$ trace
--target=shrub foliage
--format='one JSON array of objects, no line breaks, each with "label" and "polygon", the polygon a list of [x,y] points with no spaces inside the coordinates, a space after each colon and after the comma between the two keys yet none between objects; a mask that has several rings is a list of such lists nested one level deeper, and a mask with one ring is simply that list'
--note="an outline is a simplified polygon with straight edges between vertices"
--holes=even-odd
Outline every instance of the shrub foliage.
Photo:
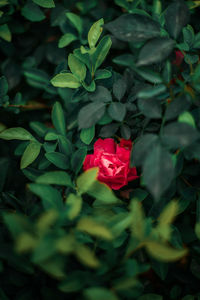
[{"label": "shrub foliage", "polygon": [[[187,300],[200,299],[199,287],[200,271],[200,184],[199,180],[200,168],[200,66],[199,62],[200,38],[200,1],[128,0],[60,0],[0,0],[0,51],[1,55],[0,100],[0,238],[0,300],[59,299],[111,300],[128,299],[182,299]],[[130,167],[136,167],[139,178],[118,191],[113,191],[105,184],[97,180],[98,168],[92,168],[84,172],[82,168],[86,155],[92,153],[94,142],[99,138],[113,138],[118,144],[121,138],[133,141],[130,163]]]}]

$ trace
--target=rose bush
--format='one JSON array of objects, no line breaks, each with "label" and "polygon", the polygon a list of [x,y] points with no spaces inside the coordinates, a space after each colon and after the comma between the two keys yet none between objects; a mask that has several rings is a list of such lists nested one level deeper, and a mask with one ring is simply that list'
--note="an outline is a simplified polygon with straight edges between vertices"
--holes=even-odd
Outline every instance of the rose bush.
[{"label": "rose bush", "polygon": [[99,167],[98,180],[107,184],[111,188],[117,190],[126,185],[131,181],[138,178],[136,167],[130,168],[130,156],[132,145],[131,140],[121,139],[120,143],[116,144],[114,140],[110,138],[104,139],[99,138],[94,145],[94,154],[90,154],[86,156],[83,166],[83,170],[87,170],[93,167]]}]

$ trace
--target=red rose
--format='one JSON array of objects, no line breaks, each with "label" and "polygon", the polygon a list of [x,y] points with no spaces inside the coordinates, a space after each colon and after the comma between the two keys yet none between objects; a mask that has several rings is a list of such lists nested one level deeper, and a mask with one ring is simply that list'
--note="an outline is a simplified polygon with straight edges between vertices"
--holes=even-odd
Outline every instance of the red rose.
[{"label": "red rose", "polygon": [[176,66],[180,66],[182,63],[184,58],[184,54],[179,50],[178,50],[176,51],[175,52],[176,58],[172,63],[176,65]]},{"label": "red rose", "polygon": [[109,138],[103,140],[99,139],[95,142],[94,147],[94,154],[87,155],[83,164],[83,169],[85,170],[89,169],[93,167],[99,167],[98,180],[107,184],[111,188],[117,190],[124,186],[128,184],[128,182],[134,180],[138,178],[136,168],[130,168],[129,163],[130,165],[130,156],[132,145],[131,141],[122,139],[119,144],[116,144],[114,140]]}]

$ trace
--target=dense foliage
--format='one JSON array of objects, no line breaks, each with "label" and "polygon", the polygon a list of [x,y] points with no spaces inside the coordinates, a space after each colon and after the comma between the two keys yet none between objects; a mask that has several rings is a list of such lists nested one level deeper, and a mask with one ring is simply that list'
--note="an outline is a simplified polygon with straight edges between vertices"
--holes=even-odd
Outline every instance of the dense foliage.
[{"label": "dense foliage", "polygon": [[[200,115],[200,21],[200,1],[138,0],[0,0],[0,152],[0,299],[28,300],[33,299],[83,299],[87,300],[152,299],[200,299],[199,283],[200,277]],[[137,168],[138,177],[131,181],[126,172],[128,186],[123,184],[112,190],[108,185],[97,180],[99,169],[95,167],[83,172],[84,157],[93,153],[93,144],[98,140],[113,139],[116,146],[125,140],[131,140],[130,170]]]}]

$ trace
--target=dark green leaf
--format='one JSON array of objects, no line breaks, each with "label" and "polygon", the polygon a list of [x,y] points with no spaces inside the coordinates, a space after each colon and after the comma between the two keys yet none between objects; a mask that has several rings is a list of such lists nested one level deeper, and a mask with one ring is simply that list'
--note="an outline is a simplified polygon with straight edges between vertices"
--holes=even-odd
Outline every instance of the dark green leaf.
[{"label": "dark green leaf", "polygon": [[91,126],[93,127],[83,129],[81,130],[80,137],[81,141],[86,144],[89,145],[93,139],[95,135],[95,126]]},{"label": "dark green leaf", "polygon": [[141,137],[137,140],[135,144],[133,144],[131,155],[131,166],[141,166],[144,162],[144,161],[148,154],[154,146],[158,140],[158,136],[154,134],[145,134],[145,135]]},{"label": "dark green leaf", "polygon": [[161,105],[159,101],[154,99],[155,98],[150,98],[152,99],[139,99],[138,104],[138,106],[140,110],[145,116],[149,118],[153,118],[158,119],[162,117],[162,112]]},{"label": "dark green leaf", "polygon": [[156,37],[160,35],[160,28],[159,24],[148,17],[137,14],[124,14],[117,19],[109,23],[105,26],[115,37],[121,40],[129,42],[141,42]]},{"label": "dark green leaf", "polygon": [[29,2],[22,8],[21,13],[25,18],[33,22],[37,22],[41,21],[45,19],[45,16],[41,9],[36,5],[36,4]]},{"label": "dark green leaf", "polygon": [[87,148],[85,147],[81,147],[83,148],[78,149],[72,156],[71,162],[72,170],[77,174],[80,170],[82,167],[84,161],[87,154]]},{"label": "dark green leaf", "polygon": [[[158,144],[151,148],[151,149],[147,155],[143,167],[143,176],[144,182],[147,187],[153,196],[156,200],[159,200],[160,196],[164,193],[171,183],[174,173],[174,169],[172,159],[170,154],[163,148]],[[165,174],[165,176],[162,175]]]},{"label": "dark green leaf", "polygon": [[123,79],[119,79],[114,83],[113,88],[113,93],[115,97],[119,100],[121,100],[124,96],[126,92],[127,87],[126,83]]},{"label": "dark green leaf", "polygon": [[126,114],[126,108],[125,104],[124,104],[117,102],[113,102],[109,105],[108,112],[112,119],[120,122],[123,121],[124,118]]},{"label": "dark green leaf", "polygon": [[5,76],[1,76],[3,77],[0,77],[0,97],[2,97],[6,95],[8,91],[8,84],[7,80]]},{"label": "dark green leaf", "polygon": [[137,65],[137,66],[141,66],[150,65],[156,63],[162,62],[164,60],[169,56],[173,49],[175,45],[175,43],[172,39],[161,37],[160,38],[156,38],[149,41],[143,46],[139,54]]},{"label": "dark green leaf", "polygon": [[51,171],[53,172],[48,172],[38,177],[37,176],[36,183],[43,184],[52,184],[66,186],[72,186],[72,184],[70,176],[66,172],[62,171]]},{"label": "dark green leaf", "polygon": [[66,135],[66,124],[63,110],[61,104],[58,102],[56,102],[53,107],[52,112],[52,120],[53,124],[55,127],[58,133],[63,134],[61,135]]},{"label": "dark green leaf", "polygon": [[45,156],[50,162],[59,168],[63,169],[67,169],[68,167],[68,162],[67,158],[64,154],[56,152],[48,152],[50,153],[46,153]]},{"label": "dark green leaf", "polygon": [[178,97],[176,98],[167,105],[167,108],[165,114],[165,119],[168,120],[176,118],[179,115],[183,112],[187,110],[189,108],[190,104],[187,98],[183,96],[182,97]]},{"label": "dark green leaf", "polygon": [[163,143],[170,147],[171,148],[182,148],[188,146],[194,142],[200,137],[198,132],[191,126],[185,123],[181,123],[175,122],[164,127],[162,138]]},{"label": "dark green leaf", "polygon": [[97,86],[95,92],[90,94],[89,97],[89,99],[93,101],[104,102],[111,102],[112,100],[112,96],[109,90],[103,86]]},{"label": "dark green leaf", "polygon": [[55,209],[57,209],[61,211],[63,210],[63,201],[60,192],[54,188],[48,185],[40,184],[35,184],[31,183],[33,184],[29,184],[29,189],[38,196],[39,196],[42,200],[43,205],[46,210],[54,208]]},{"label": "dark green leaf", "polygon": [[79,112],[78,116],[78,120],[79,128],[89,128],[91,127],[99,121],[103,115],[105,111],[105,104],[101,102],[94,102],[96,103],[91,103],[83,107]]},{"label": "dark green leaf", "polygon": [[51,8],[55,7],[55,4],[53,0],[33,0],[33,2],[41,6],[42,7],[47,8]]},{"label": "dark green leaf", "polygon": [[165,14],[166,23],[166,27],[171,36],[175,39],[177,39],[182,30],[183,27],[186,26],[189,21],[189,17],[190,15],[188,7],[184,1],[179,1],[179,0],[169,5]]}]

